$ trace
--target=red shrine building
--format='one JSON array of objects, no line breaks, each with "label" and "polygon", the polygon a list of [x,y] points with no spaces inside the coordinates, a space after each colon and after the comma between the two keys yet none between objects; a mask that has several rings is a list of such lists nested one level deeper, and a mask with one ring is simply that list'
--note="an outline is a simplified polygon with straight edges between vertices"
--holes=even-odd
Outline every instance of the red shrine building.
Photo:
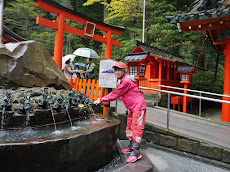
[{"label": "red shrine building", "polygon": [[[169,22],[173,24],[177,24],[178,28],[180,32],[187,32],[191,31],[194,32],[207,31],[216,50],[220,53],[224,52],[225,56],[225,62],[224,85],[224,89],[223,94],[230,97],[230,7],[230,0],[217,1],[219,0],[199,0],[195,2],[194,7],[191,12],[183,14],[179,14],[174,16],[167,16],[166,18]],[[226,122],[230,122],[230,104],[224,103],[222,105],[222,120]],[[229,101],[230,99],[229,97],[223,97],[223,100]]]},{"label": "red shrine building", "polygon": [[[157,88],[158,85],[162,85],[178,87],[184,87],[185,82],[188,81],[187,88],[192,88],[192,76],[195,72],[195,67],[189,65],[184,63],[181,57],[149,45],[138,41],[133,41],[136,45],[133,51],[122,60],[128,64],[128,72],[130,75],[134,75],[136,80],[137,80],[138,86],[146,87],[151,88]],[[143,92],[147,93],[151,93],[154,91],[146,90],[142,90]]]}]

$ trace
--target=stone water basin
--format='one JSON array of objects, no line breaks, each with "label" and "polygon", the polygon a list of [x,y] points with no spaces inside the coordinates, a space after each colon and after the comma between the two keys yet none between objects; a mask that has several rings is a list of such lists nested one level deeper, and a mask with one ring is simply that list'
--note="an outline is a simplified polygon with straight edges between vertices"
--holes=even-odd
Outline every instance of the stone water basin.
[{"label": "stone water basin", "polygon": [[19,171],[26,172],[36,171],[43,172],[51,172],[94,171],[100,169],[111,161],[113,153],[115,152],[117,137],[120,121],[113,118],[103,118],[91,116],[87,119],[73,122],[72,129],[69,123],[62,125],[58,125],[56,130],[51,126],[40,128],[13,130],[0,130],[0,171],[3,172]]}]

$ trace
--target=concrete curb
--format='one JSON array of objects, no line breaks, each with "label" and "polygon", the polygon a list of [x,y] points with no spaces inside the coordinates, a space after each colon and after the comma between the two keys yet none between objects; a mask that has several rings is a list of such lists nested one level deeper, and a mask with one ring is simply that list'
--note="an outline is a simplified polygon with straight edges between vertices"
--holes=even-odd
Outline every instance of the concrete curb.
[{"label": "concrete curb", "polygon": [[146,123],[144,134],[143,138],[147,141],[147,143],[154,144],[180,151],[186,152],[195,155],[222,162],[230,165],[230,149],[217,145],[199,140],[190,136],[183,135],[154,125],[152,124]]}]

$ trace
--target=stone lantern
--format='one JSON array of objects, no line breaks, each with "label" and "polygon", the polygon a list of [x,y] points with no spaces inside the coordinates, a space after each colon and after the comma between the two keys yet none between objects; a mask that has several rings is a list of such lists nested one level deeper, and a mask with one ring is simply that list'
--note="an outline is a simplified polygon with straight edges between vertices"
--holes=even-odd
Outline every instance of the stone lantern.
[{"label": "stone lantern", "polygon": [[[181,79],[180,83],[183,84],[184,84],[184,89],[186,89],[191,88],[192,82],[192,77],[195,72],[196,74],[195,67],[191,66],[178,66],[177,72],[181,73],[180,74],[180,79]],[[185,96],[184,95],[183,104],[183,112],[186,113],[187,109],[188,98]],[[184,94],[187,94],[187,90],[184,90]],[[193,99],[189,98],[191,101],[192,103],[192,100]]]}]

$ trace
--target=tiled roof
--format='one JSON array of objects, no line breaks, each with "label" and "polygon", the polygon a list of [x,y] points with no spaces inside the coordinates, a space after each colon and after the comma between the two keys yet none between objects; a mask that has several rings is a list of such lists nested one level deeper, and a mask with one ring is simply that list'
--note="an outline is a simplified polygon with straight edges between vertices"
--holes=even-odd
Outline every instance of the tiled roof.
[{"label": "tiled roof", "polygon": [[178,66],[177,72],[192,72],[193,71],[195,67],[191,66]]},{"label": "tiled roof", "polygon": [[4,26],[3,29],[3,36],[4,36],[13,42],[24,41],[26,41],[26,39],[20,36],[14,32],[9,29],[8,27]]},{"label": "tiled roof", "polygon": [[180,14],[173,16],[167,16],[166,19],[168,22],[173,23],[178,23],[188,21],[198,20],[205,19],[216,18],[220,17],[229,16],[230,14],[230,1],[228,0],[197,0],[193,8],[190,12],[184,14]]},{"label": "tiled roof", "polygon": [[135,39],[135,43],[138,47],[139,45],[141,49],[146,53],[150,53],[150,55],[160,58],[167,60],[174,61],[183,62],[183,59],[178,55],[173,54],[163,50],[157,48],[144,43],[140,42],[136,40]]},{"label": "tiled roof", "polygon": [[148,54],[149,53],[132,53],[134,54],[129,54],[121,61],[126,62],[138,62],[144,60]]}]

